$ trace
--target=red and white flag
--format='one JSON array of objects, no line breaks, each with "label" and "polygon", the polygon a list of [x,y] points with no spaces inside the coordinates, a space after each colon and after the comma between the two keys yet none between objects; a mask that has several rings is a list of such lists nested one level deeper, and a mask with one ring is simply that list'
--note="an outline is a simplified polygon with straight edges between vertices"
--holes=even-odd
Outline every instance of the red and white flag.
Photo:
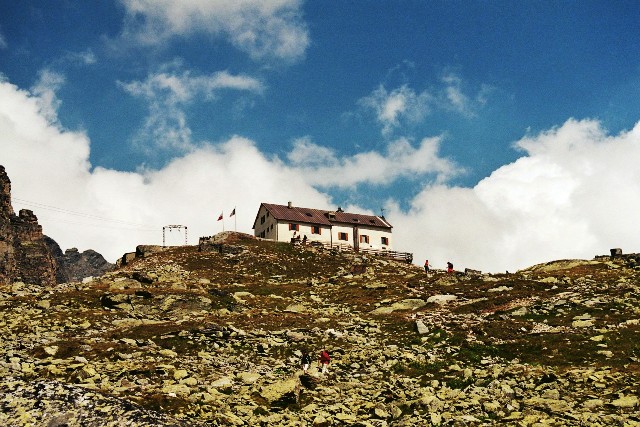
[{"label": "red and white flag", "polygon": [[217,221],[219,221],[223,220],[223,213],[221,213],[218,218]]}]

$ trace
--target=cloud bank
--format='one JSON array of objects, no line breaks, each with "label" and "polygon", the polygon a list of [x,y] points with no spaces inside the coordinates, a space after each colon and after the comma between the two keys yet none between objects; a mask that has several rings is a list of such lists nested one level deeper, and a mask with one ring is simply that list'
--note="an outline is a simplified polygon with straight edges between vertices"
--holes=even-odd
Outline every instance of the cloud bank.
[{"label": "cloud bank", "polygon": [[225,38],[238,49],[244,52],[257,61],[273,61],[296,62],[302,58],[309,44],[308,30],[302,16],[302,5],[300,0],[120,0],[126,11],[124,31],[122,37],[147,45],[160,45],[171,37],[185,37],[197,33],[202,33]]},{"label": "cloud bank", "polygon": [[305,176],[305,181],[311,185],[326,188],[334,187],[343,188],[355,187],[360,184],[386,185],[400,178],[411,178],[427,176],[432,176],[436,182],[443,182],[463,171],[450,160],[440,157],[438,153],[441,142],[441,137],[423,139],[416,149],[407,138],[400,138],[388,144],[386,152],[382,153],[373,151],[358,153],[352,156],[339,158],[333,150],[315,144],[308,139],[300,139],[294,142],[294,146],[288,155],[288,160],[299,172]]},{"label": "cloud bank", "polygon": [[448,111],[467,117],[474,117],[477,110],[485,104],[487,95],[491,92],[491,88],[484,84],[475,96],[467,95],[463,89],[463,79],[453,73],[447,73],[441,79],[438,87],[418,92],[406,84],[391,90],[389,90],[382,84],[369,95],[360,99],[357,103],[365,109],[374,113],[378,122],[382,127],[381,133],[385,136],[389,136],[396,130],[404,125],[410,125],[422,122],[426,117],[436,111]]},{"label": "cloud bank", "polygon": [[244,91],[251,93],[262,93],[264,86],[260,80],[246,75],[234,75],[225,70],[208,75],[195,75],[189,71],[178,71],[174,69],[176,64],[167,64],[162,71],[148,75],[145,81],[119,82],[119,86],[126,92],[147,102],[149,110],[143,126],[134,139],[134,144],[148,153],[160,150],[178,150],[183,153],[195,148],[191,136],[191,132],[184,109],[186,105],[197,100],[211,101],[216,99],[219,92],[226,90]]},{"label": "cloud bank", "polygon": [[414,198],[410,212],[404,213],[394,206],[393,213],[399,226],[395,228],[396,239],[413,248],[420,257],[438,259],[441,267],[449,259],[461,266],[496,271],[511,270],[550,260],[568,258],[591,258],[597,254],[608,254],[609,248],[620,247],[627,252],[640,252],[640,239],[634,214],[640,206],[640,170],[634,164],[640,153],[640,122],[630,131],[610,137],[596,120],[570,120],[557,128],[524,138],[514,144],[526,154],[513,163],[503,166],[472,188],[450,188],[440,185],[426,188]]},{"label": "cloud bank", "polygon": [[[161,169],[126,172],[90,166],[90,141],[85,133],[65,129],[55,116],[55,97],[51,92],[61,81],[50,75],[28,92],[4,80],[0,81],[0,160],[13,182],[14,208],[32,207],[47,233],[65,248],[96,249],[112,261],[139,244],[161,244],[162,226],[172,224],[188,225],[190,243],[194,244],[197,237],[222,231],[222,223],[215,220],[224,211],[226,229],[232,229],[237,220],[237,230],[249,233],[260,202],[285,203],[290,200],[300,206],[335,208],[329,195],[332,188],[348,186],[348,191],[357,191],[360,184],[386,185],[402,177],[432,177],[429,183],[410,202],[410,209],[403,210],[391,196],[386,204],[386,217],[394,226],[394,249],[414,252],[418,263],[427,257],[436,268],[451,260],[459,268],[469,267],[490,271],[513,270],[557,258],[589,258],[620,246],[627,252],[639,251],[640,242],[634,214],[640,206],[640,171],[634,163],[640,156],[640,125],[618,135],[609,135],[596,120],[570,120],[558,127],[514,142],[523,154],[517,161],[499,168],[472,188],[451,187],[447,180],[458,171],[454,163],[438,156],[439,138],[424,138],[416,147],[403,138],[390,143],[385,152],[367,152],[345,157],[305,139],[297,141],[287,159],[270,158],[261,153],[253,141],[237,136],[218,144],[206,143],[173,160]],[[183,86],[187,80],[169,85],[171,93],[189,93]],[[176,233],[168,243],[179,244],[184,238]],[[145,93],[145,82],[131,87]],[[234,207],[238,215],[232,219],[227,216]]]}]

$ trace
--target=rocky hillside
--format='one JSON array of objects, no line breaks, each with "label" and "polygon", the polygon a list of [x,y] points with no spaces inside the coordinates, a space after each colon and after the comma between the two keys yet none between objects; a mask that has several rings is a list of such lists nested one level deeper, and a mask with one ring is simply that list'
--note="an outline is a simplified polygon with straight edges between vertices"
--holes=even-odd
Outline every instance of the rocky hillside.
[{"label": "rocky hillside", "polygon": [[[1,378],[0,397],[0,425],[95,426],[339,426],[517,425],[522,426],[640,426],[640,275],[635,256],[552,262],[512,274],[477,275],[426,273],[416,266],[349,253],[258,240],[243,234],[223,233],[206,252],[194,247],[178,247],[135,260],[121,269],[90,281],[63,284],[51,289],[18,283],[0,285]],[[321,374],[314,362],[308,375],[302,375],[299,360],[304,348],[316,356],[325,347],[333,358],[327,374]]]}]

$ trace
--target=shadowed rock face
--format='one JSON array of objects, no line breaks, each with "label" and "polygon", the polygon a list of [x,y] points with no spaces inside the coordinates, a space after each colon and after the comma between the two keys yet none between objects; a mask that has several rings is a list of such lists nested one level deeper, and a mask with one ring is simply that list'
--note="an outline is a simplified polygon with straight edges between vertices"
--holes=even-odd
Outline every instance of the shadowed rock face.
[{"label": "shadowed rock face", "polygon": [[106,261],[102,255],[91,249],[81,252],[76,248],[67,249],[64,253],[54,239],[44,235],[44,240],[55,259],[58,265],[58,269],[56,279],[58,283],[80,281],[84,278],[94,276],[100,276],[113,269],[114,265]]}]

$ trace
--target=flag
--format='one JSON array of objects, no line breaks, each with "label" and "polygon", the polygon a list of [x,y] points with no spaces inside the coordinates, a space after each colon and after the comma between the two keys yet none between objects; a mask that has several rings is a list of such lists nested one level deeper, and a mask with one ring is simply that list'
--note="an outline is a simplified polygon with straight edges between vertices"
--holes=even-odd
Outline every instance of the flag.
[{"label": "flag", "polygon": [[235,207],[230,214],[229,217],[231,217],[235,215]]},{"label": "flag", "polygon": [[218,218],[217,221],[219,221],[223,220],[223,213],[221,213]]}]

